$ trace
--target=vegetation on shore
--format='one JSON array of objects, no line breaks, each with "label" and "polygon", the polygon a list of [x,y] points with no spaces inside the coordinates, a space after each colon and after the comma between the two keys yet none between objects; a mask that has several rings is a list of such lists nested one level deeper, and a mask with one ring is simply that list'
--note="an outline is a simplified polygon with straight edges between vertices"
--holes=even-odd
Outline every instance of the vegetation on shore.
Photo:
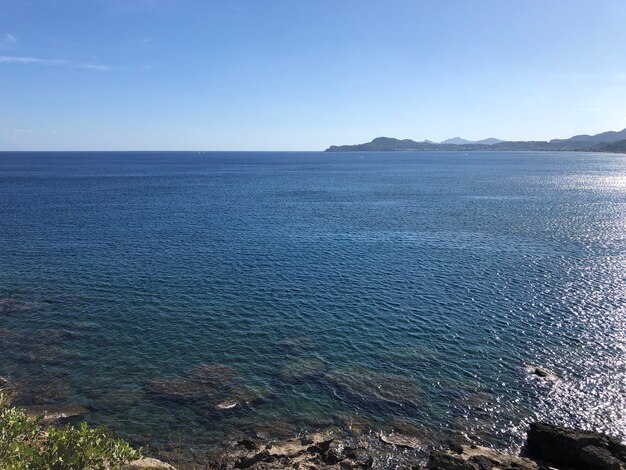
[{"label": "vegetation on shore", "polygon": [[85,422],[77,426],[46,427],[42,421],[42,417],[30,417],[22,409],[9,406],[5,398],[0,393],[0,468],[7,470],[48,469],[60,470],[71,469],[118,469],[128,462],[140,458],[140,452],[131,448],[129,444],[120,439],[111,438],[102,428],[90,428]]}]

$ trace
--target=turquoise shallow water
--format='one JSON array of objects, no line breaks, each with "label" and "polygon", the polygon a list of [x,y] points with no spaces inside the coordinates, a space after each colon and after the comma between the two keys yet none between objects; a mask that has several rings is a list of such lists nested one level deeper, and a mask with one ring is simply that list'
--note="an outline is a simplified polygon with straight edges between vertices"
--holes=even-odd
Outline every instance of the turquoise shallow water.
[{"label": "turquoise shallow water", "polygon": [[[344,421],[365,421],[378,428],[424,429],[436,436],[462,431],[480,440],[503,446],[520,444],[525,422],[539,418],[626,435],[626,157],[617,155],[574,153],[346,153],[0,153],[0,372],[32,391],[22,402],[80,403],[89,409],[88,421],[106,425],[136,441],[174,442],[193,450],[215,447],[236,432],[290,433]],[[528,376],[524,360],[553,370],[562,380],[549,384]],[[171,393],[185,389],[184,398]]]}]

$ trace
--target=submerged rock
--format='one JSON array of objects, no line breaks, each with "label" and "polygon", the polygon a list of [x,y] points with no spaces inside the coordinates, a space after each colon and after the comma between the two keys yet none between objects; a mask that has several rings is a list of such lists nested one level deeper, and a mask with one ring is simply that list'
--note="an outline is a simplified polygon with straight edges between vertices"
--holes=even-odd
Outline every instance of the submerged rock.
[{"label": "submerged rock", "polygon": [[281,368],[279,376],[282,381],[290,383],[297,383],[305,381],[314,377],[321,377],[323,374],[326,368],[325,364],[321,360],[313,358],[307,358],[303,359],[297,359],[289,362]]},{"label": "submerged rock", "polygon": [[140,402],[143,397],[143,393],[140,389],[132,388],[126,388],[122,389],[106,390],[95,398],[92,405],[94,409],[111,413],[112,412],[123,412],[128,410]]},{"label": "submerged rock", "polygon": [[494,396],[490,393],[485,391],[473,391],[462,393],[459,397],[454,400],[454,404],[462,408],[470,409],[475,410],[484,410],[488,409],[495,400]]},{"label": "submerged rock", "polygon": [[420,387],[417,381],[411,378],[358,368],[352,369],[343,369],[331,371],[325,374],[325,379],[330,382],[337,391],[348,398],[367,402],[371,404],[394,405],[413,407],[418,405],[420,393]]},{"label": "submerged rock", "polygon": [[314,351],[316,347],[315,343],[310,337],[304,336],[299,336],[297,337],[289,338],[278,342],[275,347],[279,351],[286,354],[291,355],[300,355],[305,352],[310,351]]},{"label": "submerged rock", "polygon": [[537,457],[554,464],[571,466],[578,469],[601,470],[619,470],[626,469],[626,445],[622,443],[616,438],[600,433],[584,431],[543,423],[532,423],[527,434],[527,451],[530,456]]},{"label": "submerged rock", "polygon": [[152,378],[146,385],[147,391],[168,399],[175,401],[194,401],[204,399],[215,399],[216,389],[205,384],[199,383],[185,379],[176,379]]},{"label": "submerged rock", "polygon": [[33,343],[37,344],[52,345],[61,344],[65,344],[69,341],[79,338],[82,336],[79,332],[63,329],[57,329],[55,330],[49,330],[40,332],[33,335],[32,338]]},{"label": "submerged rock", "polygon": [[0,300],[0,316],[3,315],[17,314],[27,312],[33,309],[34,305],[20,300],[9,297],[2,297]]},{"label": "submerged rock", "polygon": [[199,406],[218,411],[230,410],[248,405],[263,399],[262,393],[246,384],[239,372],[234,369],[220,365],[205,364],[190,369],[183,378],[172,379],[162,378],[154,378],[149,380],[145,387],[147,391],[166,399]]},{"label": "submerged rock", "polygon": [[50,375],[45,375],[28,382],[20,382],[14,403],[21,405],[42,405],[61,404],[67,402],[69,394],[69,389],[66,379],[57,377]]},{"label": "submerged rock", "polygon": [[243,378],[237,370],[227,366],[216,364],[202,364],[192,368],[187,372],[186,377],[191,380],[201,383],[209,384],[224,383],[239,381]]},{"label": "submerged rock", "polygon": [[244,430],[262,440],[287,439],[298,434],[298,428],[294,423],[281,420],[274,420],[272,421],[264,421],[260,423],[255,423]]},{"label": "submerged rock", "polygon": [[23,407],[23,408],[28,416],[41,416],[43,424],[49,424],[74,418],[80,417],[90,412],[89,410],[79,405],[32,405]]},{"label": "submerged rock", "polygon": [[222,395],[225,390],[234,388],[241,378],[236,370],[220,365],[214,365],[204,364],[196,367],[188,371],[185,377],[176,379],[158,378],[150,379],[146,385],[147,390],[162,397],[176,401],[197,401],[201,400],[216,401],[223,397]]},{"label": "submerged rock", "polygon": [[15,381],[0,377],[0,392],[8,399],[8,403],[16,406],[61,404],[67,402],[68,394],[67,378],[65,373],[59,371],[53,372],[49,371],[41,374],[28,380]]}]

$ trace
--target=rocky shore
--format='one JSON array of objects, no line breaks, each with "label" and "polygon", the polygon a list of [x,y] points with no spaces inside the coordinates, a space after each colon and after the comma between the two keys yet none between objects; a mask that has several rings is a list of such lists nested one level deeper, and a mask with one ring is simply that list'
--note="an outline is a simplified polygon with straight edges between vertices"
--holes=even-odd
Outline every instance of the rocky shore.
[{"label": "rocky shore", "polygon": [[[176,469],[180,470],[245,468],[262,470],[281,469],[381,469],[492,470],[626,470],[626,445],[616,438],[599,433],[573,429],[535,421],[528,427],[525,446],[517,454],[465,442],[451,441],[441,443],[410,431],[383,432],[360,426],[333,427],[284,439],[277,439],[261,434],[248,435],[223,443],[223,452],[190,462],[178,454],[154,452],[154,456],[128,463],[125,469]],[[242,387],[239,376],[217,366],[203,366],[190,370],[184,379],[153,379],[146,385],[149,391],[172,400],[192,401],[210,396],[215,409],[238,407],[255,400],[257,395]],[[41,416],[47,425],[53,425],[79,421],[89,411],[77,405],[55,404],[22,405],[27,414]],[[19,401],[20,390],[7,379],[0,377],[0,393],[11,401]],[[557,376],[545,369],[531,364],[525,364],[529,373],[543,380],[557,380]],[[225,394],[214,386],[216,374],[223,382],[225,375],[230,386]],[[148,444],[147,453],[152,453]]]},{"label": "rocky shore", "polygon": [[248,439],[233,442],[218,462],[214,462],[209,468],[230,469],[238,468],[261,469],[417,469],[423,468],[437,470],[543,470],[551,469],[572,470],[626,470],[626,445],[614,438],[600,433],[584,431],[537,422],[532,424],[527,432],[527,440],[520,456],[486,447],[451,442],[444,448],[436,449],[408,436],[373,434],[363,435],[351,434],[335,429],[277,442]]}]

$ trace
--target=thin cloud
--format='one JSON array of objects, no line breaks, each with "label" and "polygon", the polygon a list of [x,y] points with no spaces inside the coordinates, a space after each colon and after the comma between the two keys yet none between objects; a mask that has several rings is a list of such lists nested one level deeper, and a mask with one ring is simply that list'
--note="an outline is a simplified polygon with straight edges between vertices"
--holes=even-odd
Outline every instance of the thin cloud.
[{"label": "thin cloud", "polygon": [[49,66],[63,66],[107,72],[111,70],[111,67],[107,65],[95,64],[85,64],[75,63],[62,59],[49,59],[25,56],[8,56],[4,55],[0,57],[0,63],[31,64]]},{"label": "thin cloud", "polygon": [[70,64],[67,61],[58,59],[46,59],[33,57],[21,56],[0,56],[0,63],[15,63],[28,64],[51,65],[66,65]]},{"label": "thin cloud", "polygon": [[0,39],[0,49],[10,49],[17,43],[17,39],[13,34],[6,32]]},{"label": "thin cloud", "polygon": [[75,66],[77,67],[85,69],[107,72],[111,70],[111,67],[107,65],[87,64],[83,65],[79,65]]}]

